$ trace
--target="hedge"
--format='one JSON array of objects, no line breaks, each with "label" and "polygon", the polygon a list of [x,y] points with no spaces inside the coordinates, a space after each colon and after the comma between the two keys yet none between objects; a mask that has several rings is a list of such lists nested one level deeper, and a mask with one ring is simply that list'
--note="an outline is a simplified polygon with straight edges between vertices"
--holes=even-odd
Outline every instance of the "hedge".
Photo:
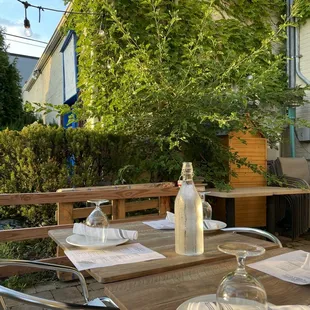
[{"label": "hedge", "polygon": [[[105,133],[83,128],[71,129],[36,124],[25,127],[22,131],[5,130],[0,132],[0,193],[11,193],[18,192],[22,193],[55,191],[60,188],[129,183],[156,182],[176,180],[180,172],[182,157],[179,152],[166,149],[147,139],[139,139],[123,136],[106,135]],[[32,206],[13,207],[0,207],[0,220],[6,218],[17,218],[21,220],[24,226],[37,226],[54,224],[55,205],[46,205],[39,208]]]}]

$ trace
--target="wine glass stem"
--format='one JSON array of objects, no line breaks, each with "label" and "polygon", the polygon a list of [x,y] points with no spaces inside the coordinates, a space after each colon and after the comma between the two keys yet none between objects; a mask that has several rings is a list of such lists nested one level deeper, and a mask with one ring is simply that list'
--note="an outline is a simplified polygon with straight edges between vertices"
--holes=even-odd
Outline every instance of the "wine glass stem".
[{"label": "wine glass stem", "polygon": [[237,258],[237,262],[238,266],[236,272],[236,273],[241,274],[246,274],[245,265],[245,261],[246,257],[237,255],[236,258]]}]

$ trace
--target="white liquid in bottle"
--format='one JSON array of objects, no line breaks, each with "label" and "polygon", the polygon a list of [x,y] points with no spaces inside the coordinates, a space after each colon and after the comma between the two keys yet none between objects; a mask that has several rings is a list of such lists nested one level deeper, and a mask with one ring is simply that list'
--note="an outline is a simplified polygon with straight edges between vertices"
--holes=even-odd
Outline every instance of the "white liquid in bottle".
[{"label": "white liquid in bottle", "polygon": [[175,201],[175,250],[177,254],[184,255],[201,255],[204,251],[203,215],[202,202],[200,197],[193,182],[193,172],[192,163],[188,162],[184,162],[182,169],[182,177],[183,179],[181,187]]}]

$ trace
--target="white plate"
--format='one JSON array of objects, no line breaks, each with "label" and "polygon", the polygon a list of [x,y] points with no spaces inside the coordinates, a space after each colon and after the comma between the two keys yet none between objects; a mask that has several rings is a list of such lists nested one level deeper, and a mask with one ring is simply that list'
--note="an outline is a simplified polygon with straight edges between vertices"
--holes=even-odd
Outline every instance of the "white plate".
[{"label": "white plate", "polygon": [[204,228],[204,232],[209,232],[219,230],[224,228],[228,225],[226,223],[221,221],[215,220],[206,220],[209,222],[217,224],[217,228],[209,229]]},{"label": "white plate", "polygon": [[[188,305],[189,303],[198,302],[216,302],[216,294],[210,294],[206,295],[203,295],[192,298],[186,301],[179,306],[176,310],[188,310]],[[269,303],[267,304],[270,306],[274,306],[273,304]]]},{"label": "white plate", "polygon": [[105,241],[107,242],[102,242],[95,239],[87,238],[86,240],[86,236],[82,235],[74,234],[66,238],[66,242],[69,244],[79,247],[83,247],[87,248],[92,249],[106,248],[115,246],[126,243],[129,239],[112,239]]}]

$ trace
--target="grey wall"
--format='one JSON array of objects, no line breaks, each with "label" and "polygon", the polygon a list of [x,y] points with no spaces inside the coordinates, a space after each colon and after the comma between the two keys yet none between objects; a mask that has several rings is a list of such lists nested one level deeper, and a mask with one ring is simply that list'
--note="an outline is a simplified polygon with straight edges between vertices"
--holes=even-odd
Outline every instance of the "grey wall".
[{"label": "grey wall", "polygon": [[21,77],[21,86],[23,86],[29,78],[39,58],[35,57],[28,56],[15,54],[11,53],[8,53],[9,55],[10,62],[13,62],[15,58],[16,60],[16,66],[20,73]]}]

